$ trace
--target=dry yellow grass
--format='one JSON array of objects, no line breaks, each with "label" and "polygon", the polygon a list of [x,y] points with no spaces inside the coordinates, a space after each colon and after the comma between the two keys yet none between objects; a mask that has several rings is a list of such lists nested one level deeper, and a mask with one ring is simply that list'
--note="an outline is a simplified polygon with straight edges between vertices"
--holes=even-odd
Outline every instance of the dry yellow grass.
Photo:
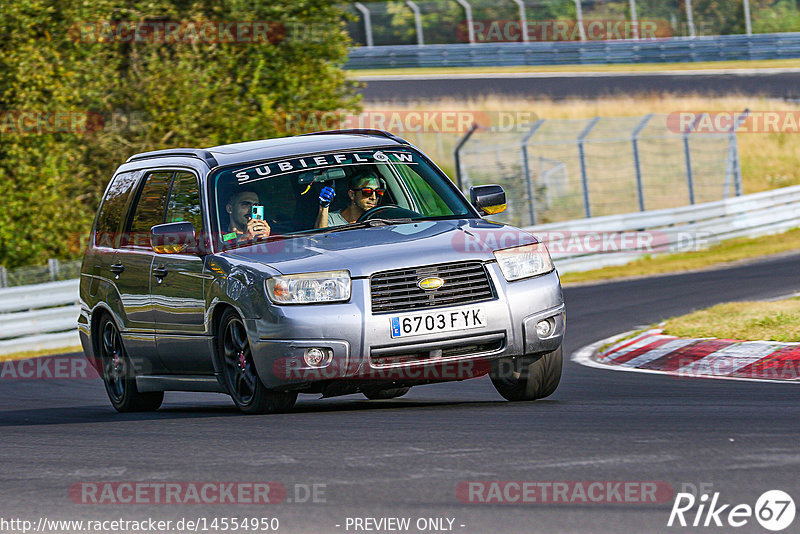
[{"label": "dry yellow grass", "polygon": [[721,304],[666,321],[664,328],[665,333],[681,337],[703,338],[707,337],[744,340],[766,340],[784,342],[800,342],[800,298],[780,301],[768,302],[742,302]]},{"label": "dry yellow grass", "polygon": [[11,361],[27,359],[45,356],[62,354],[79,353],[83,351],[82,346],[78,345],[77,346],[67,347],[59,349],[48,349],[37,351],[30,351],[10,354],[0,355],[0,363],[7,361]]},{"label": "dry yellow grass", "polygon": [[[559,101],[536,99],[512,99],[494,96],[470,100],[451,99],[405,103],[368,103],[364,111],[388,110],[407,111],[432,111],[451,110],[485,112],[506,111],[510,112],[529,111],[541,118],[556,119],[584,119],[597,116],[606,117],[633,117],[650,113],[663,114],[679,111],[711,112],[718,111],[798,111],[798,106],[778,99],[732,96],[712,98],[701,96],[686,96],[650,94],[636,97],[611,97],[592,100],[570,99]],[[800,184],[800,166],[796,163],[800,152],[800,134],[740,133],[738,137],[744,194]],[[452,170],[452,152],[461,133],[400,133],[431,155],[446,171]]]}]

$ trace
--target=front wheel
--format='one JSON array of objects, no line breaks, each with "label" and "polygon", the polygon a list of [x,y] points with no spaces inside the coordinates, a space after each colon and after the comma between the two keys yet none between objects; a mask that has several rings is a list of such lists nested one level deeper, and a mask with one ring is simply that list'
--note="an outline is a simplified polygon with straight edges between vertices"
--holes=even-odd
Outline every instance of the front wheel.
[{"label": "front wheel", "polygon": [[135,372],[131,362],[125,351],[119,331],[112,318],[106,315],[100,322],[98,346],[103,368],[102,376],[107,393],[114,408],[119,412],[130,412],[153,411],[157,410],[163,402],[164,392],[139,392],[135,380]]},{"label": "front wheel", "polygon": [[531,363],[523,357],[499,360],[494,363],[490,376],[492,382],[499,394],[509,401],[528,401],[544,398],[552,394],[558,386],[561,378],[563,353],[562,348],[560,347],[554,351],[545,354]]},{"label": "front wheel", "polygon": [[243,413],[252,414],[277,413],[289,411],[294,406],[297,396],[296,392],[283,392],[270,390],[263,385],[256,371],[246,331],[243,322],[236,312],[232,310],[227,310],[222,318],[217,343],[218,355],[220,359],[223,378],[227,389],[235,404]]}]

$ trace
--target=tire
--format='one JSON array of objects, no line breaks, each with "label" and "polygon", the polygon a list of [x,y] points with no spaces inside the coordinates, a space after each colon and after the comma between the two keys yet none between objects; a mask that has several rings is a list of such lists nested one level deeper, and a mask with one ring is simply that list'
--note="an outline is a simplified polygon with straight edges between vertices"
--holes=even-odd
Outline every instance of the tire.
[{"label": "tire", "polygon": [[531,363],[526,362],[524,357],[512,359],[506,359],[498,361],[490,374],[491,381],[499,394],[509,401],[528,401],[544,398],[552,394],[558,387],[562,372],[563,352],[561,346],[554,351],[545,354]]},{"label": "tire", "polygon": [[246,414],[280,413],[290,411],[294,406],[297,396],[297,392],[283,392],[271,390],[264,386],[257,374],[243,321],[234,310],[228,309],[221,319],[217,340],[217,354],[224,383],[229,394],[240,411]]},{"label": "tire", "polygon": [[114,408],[119,412],[144,412],[157,410],[163,402],[164,392],[139,392],[136,384],[134,368],[125,350],[118,328],[110,316],[104,315],[99,324],[97,343],[98,350],[102,364],[102,376],[107,393]]},{"label": "tire", "polygon": [[375,390],[364,391],[363,393],[366,398],[370,400],[384,400],[401,397],[410,391],[410,387],[401,387],[399,388],[394,388]]}]

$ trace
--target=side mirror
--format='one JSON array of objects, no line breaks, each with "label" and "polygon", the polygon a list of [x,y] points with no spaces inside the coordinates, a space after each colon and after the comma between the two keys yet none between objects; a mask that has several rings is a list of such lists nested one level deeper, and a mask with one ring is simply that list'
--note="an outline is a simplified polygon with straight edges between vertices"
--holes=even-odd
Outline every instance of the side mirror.
[{"label": "side mirror", "polygon": [[502,187],[497,184],[474,186],[470,188],[470,198],[472,205],[484,214],[491,215],[503,212],[507,208],[506,196]]},{"label": "side mirror", "polygon": [[159,254],[169,254],[192,253],[197,252],[197,241],[195,229],[192,223],[188,222],[177,222],[152,226],[151,231],[150,240],[153,251]]}]

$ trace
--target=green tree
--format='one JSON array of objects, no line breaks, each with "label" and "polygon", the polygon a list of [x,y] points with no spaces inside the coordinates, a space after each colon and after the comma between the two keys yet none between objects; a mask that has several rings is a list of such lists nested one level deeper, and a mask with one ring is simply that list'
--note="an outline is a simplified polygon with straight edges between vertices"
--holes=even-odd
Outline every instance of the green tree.
[{"label": "green tree", "polygon": [[[116,0],[19,0],[6,6],[0,25],[0,105],[4,121],[0,123],[0,262],[9,267],[42,262],[49,257],[71,258],[80,254],[81,234],[87,233],[100,196],[114,169],[132,153],[176,146],[204,146],[295,134],[316,127],[316,112],[359,109],[355,87],[342,72],[349,45],[341,11],[326,0],[276,0],[266,3],[242,0],[228,2],[167,0],[128,1]],[[170,42],[154,39],[133,40],[115,37],[111,21],[135,22],[176,21],[184,23],[269,21],[273,29],[270,42],[234,42],[230,39]],[[67,131],[23,132],[18,119],[21,112],[92,114],[87,128]]]}]

